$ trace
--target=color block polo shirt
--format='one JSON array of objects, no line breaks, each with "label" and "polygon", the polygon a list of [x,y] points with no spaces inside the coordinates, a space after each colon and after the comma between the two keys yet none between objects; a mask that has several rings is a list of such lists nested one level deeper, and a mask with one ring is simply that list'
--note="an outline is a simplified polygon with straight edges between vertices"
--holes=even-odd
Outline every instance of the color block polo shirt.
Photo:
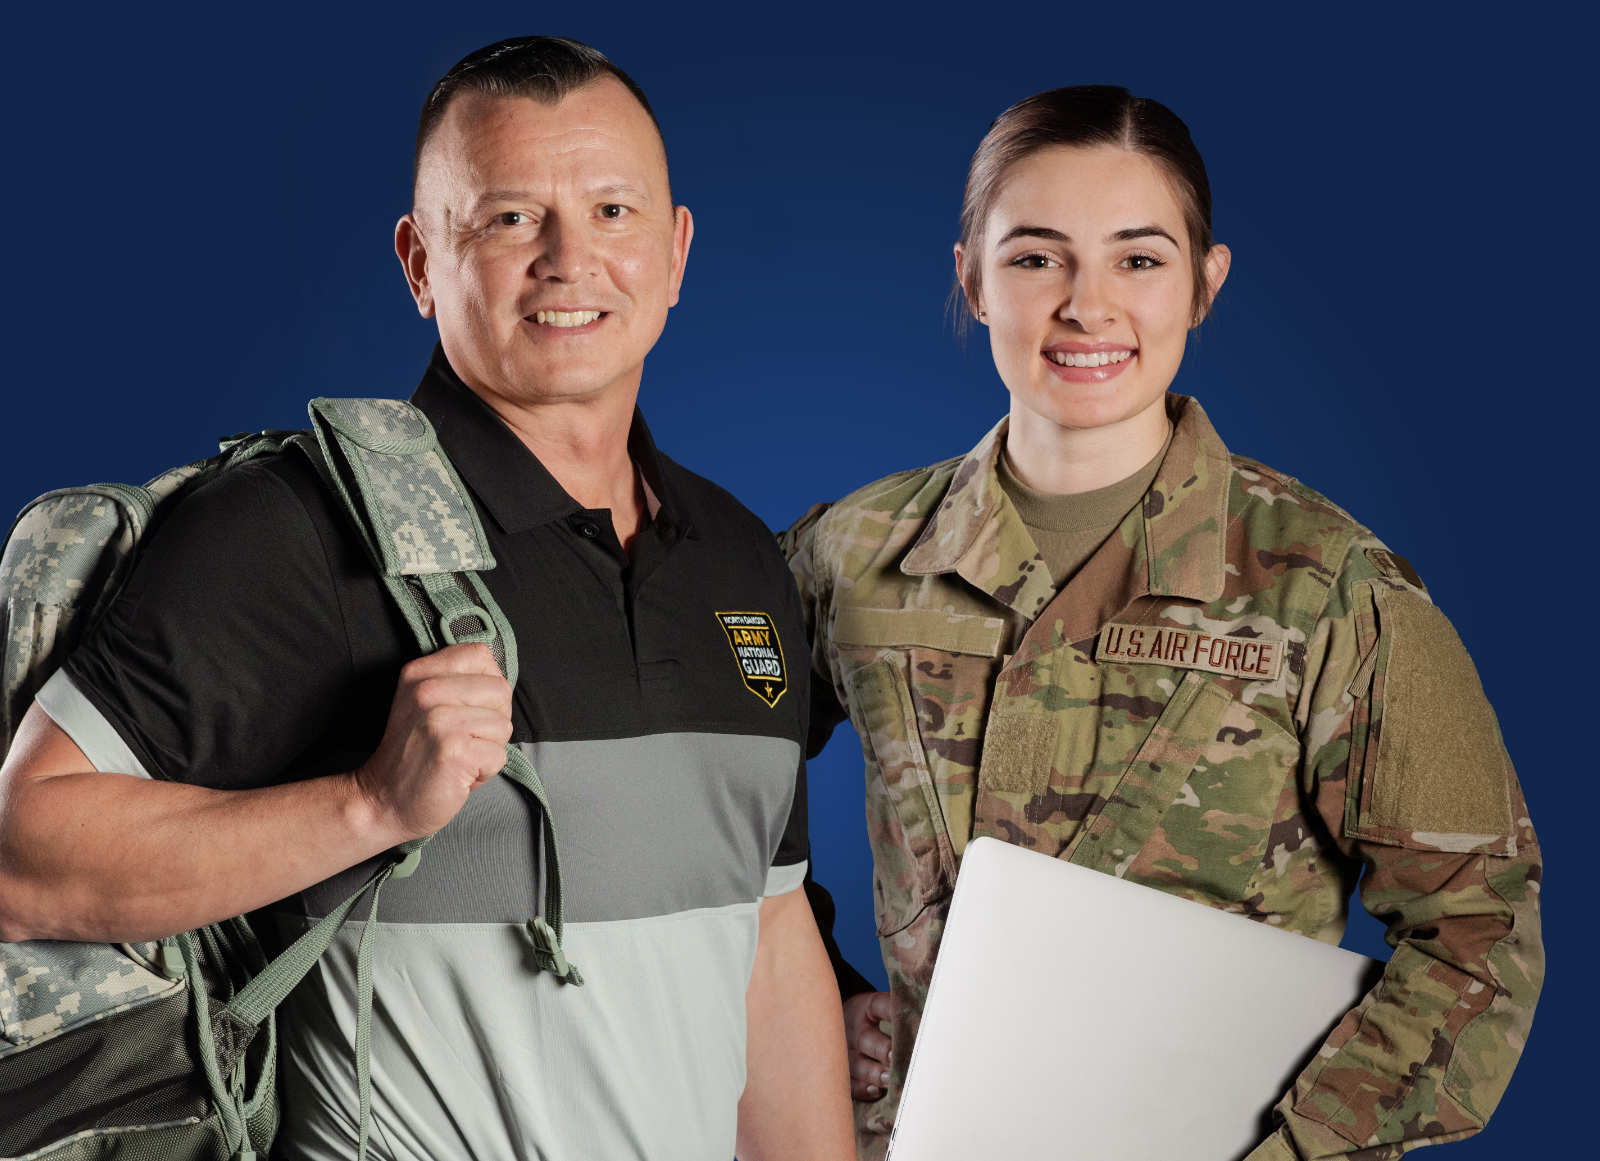
[{"label": "color block polo shirt", "polygon": [[[379,909],[373,1041],[373,1155],[393,1160],[731,1157],[745,1071],[745,991],[754,962],[760,899],[801,887],[807,856],[803,745],[809,684],[789,667],[806,649],[795,587],[769,530],[728,493],[661,456],[636,416],[629,448],[661,508],[625,555],[606,511],[581,508],[437,353],[412,401],[428,415],[477,504],[498,565],[484,579],[515,629],[521,670],[514,696],[514,742],[525,748],[546,786],[563,857],[567,954],[587,980],[580,989],[535,970],[525,925],[541,897],[538,807],[507,779],[490,779],[428,846],[416,875],[385,885]],[[381,738],[398,670],[418,649],[311,465],[297,452],[242,466],[185,501],[159,530],[102,626],[40,695],[40,703],[101,769],[237,790],[354,768]],[[280,1013],[284,1119],[278,1146],[289,1159],[346,1159],[356,1152],[355,959],[363,924],[354,921]],[[376,864],[357,866],[275,908],[284,937],[292,937],[358,887]]]}]

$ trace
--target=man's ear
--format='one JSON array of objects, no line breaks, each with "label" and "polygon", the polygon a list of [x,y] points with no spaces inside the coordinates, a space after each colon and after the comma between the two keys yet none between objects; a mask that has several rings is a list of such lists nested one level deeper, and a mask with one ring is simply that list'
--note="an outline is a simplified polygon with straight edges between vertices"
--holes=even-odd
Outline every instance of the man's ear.
[{"label": "man's ear", "polygon": [[694,231],[693,219],[688,206],[674,206],[673,253],[668,307],[676,306],[679,300],[679,294],[685,271],[689,251]]},{"label": "man's ear", "polygon": [[435,305],[429,281],[426,246],[420,226],[413,214],[407,214],[398,220],[395,232],[395,249],[420,314],[425,318],[432,318],[435,312]]}]

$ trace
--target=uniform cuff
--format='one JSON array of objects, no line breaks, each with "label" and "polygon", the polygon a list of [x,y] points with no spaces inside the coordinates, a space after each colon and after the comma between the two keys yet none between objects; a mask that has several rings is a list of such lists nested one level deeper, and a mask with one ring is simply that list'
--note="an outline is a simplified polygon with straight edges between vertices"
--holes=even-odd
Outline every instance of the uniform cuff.
[{"label": "uniform cuff", "polygon": [[79,690],[63,670],[57,670],[38,692],[35,699],[40,708],[75,742],[96,771],[126,774],[149,779],[149,774],[121,736],[99,711]]},{"label": "uniform cuff", "polygon": [[1299,1154],[1289,1141],[1287,1128],[1282,1128],[1262,1142],[1245,1157],[1242,1161],[1299,1161]]},{"label": "uniform cuff", "polygon": [[805,880],[809,864],[807,859],[796,864],[770,867],[767,875],[764,896],[771,897],[786,894],[800,888]]}]

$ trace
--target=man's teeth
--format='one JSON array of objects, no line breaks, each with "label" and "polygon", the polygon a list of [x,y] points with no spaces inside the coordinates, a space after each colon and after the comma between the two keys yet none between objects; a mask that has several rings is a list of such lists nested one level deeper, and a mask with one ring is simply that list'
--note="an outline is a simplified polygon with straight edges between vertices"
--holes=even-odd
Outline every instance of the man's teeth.
[{"label": "man's teeth", "polygon": [[1129,349],[1123,351],[1091,353],[1087,354],[1056,351],[1046,352],[1047,356],[1058,365],[1085,368],[1102,366],[1123,362],[1135,353]]},{"label": "man's teeth", "polygon": [[536,311],[534,317],[534,322],[542,324],[563,327],[581,326],[598,319],[603,312],[597,311],[578,311],[574,312],[554,311]]}]

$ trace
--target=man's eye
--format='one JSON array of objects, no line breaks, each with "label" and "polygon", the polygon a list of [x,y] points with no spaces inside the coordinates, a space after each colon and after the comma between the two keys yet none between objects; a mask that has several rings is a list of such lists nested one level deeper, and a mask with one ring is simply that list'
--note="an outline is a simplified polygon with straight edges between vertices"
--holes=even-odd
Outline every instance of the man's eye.
[{"label": "man's eye", "polygon": [[497,216],[496,220],[497,224],[508,226],[514,226],[525,224],[528,220],[528,215],[520,211],[508,211]]},{"label": "man's eye", "polygon": [[612,220],[619,219],[626,207],[616,204],[607,204],[602,206],[600,210],[602,217]]}]

